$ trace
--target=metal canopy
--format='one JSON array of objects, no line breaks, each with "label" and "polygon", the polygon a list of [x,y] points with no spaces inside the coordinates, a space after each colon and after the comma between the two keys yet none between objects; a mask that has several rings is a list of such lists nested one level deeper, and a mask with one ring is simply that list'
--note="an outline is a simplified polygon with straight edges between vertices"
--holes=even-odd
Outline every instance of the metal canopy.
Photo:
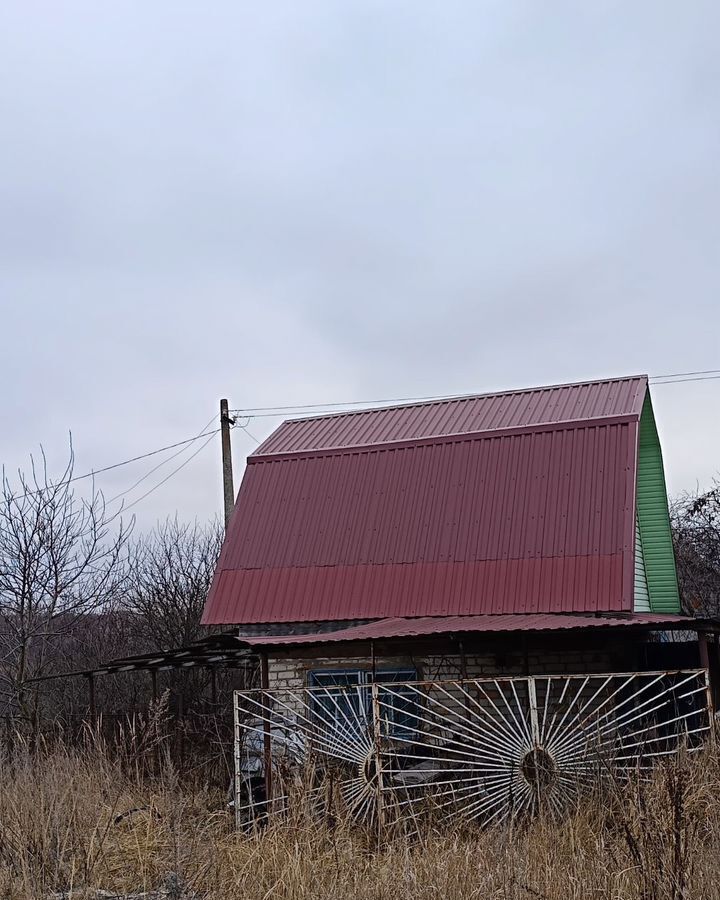
[{"label": "metal canopy", "polygon": [[200,666],[214,668],[241,668],[255,663],[257,657],[247,645],[240,643],[236,635],[225,633],[209,637],[184,647],[114,659],[96,668],[56,674],[35,679],[32,681],[44,681],[65,677],[84,676],[89,678],[96,675],[114,674],[135,671],[157,671],[192,668]]},{"label": "metal canopy", "polygon": [[617,631],[624,633],[628,631],[641,632],[663,630],[713,631],[717,629],[717,622],[670,614],[637,613],[621,616],[550,614],[525,614],[403,618],[387,618],[330,632],[282,635],[259,635],[240,637],[239,640],[255,648],[268,649],[370,641],[445,636],[480,636],[515,632],[532,633]]},{"label": "metal canopy", "polygon": [[306,650],[326,644],[358,648],[363,644],[378,641],[409,641],[442,636],[452,639],[471,636],[491,638],[502,633],[598,633],[618,633],[679,630],[710,634],[720,632],[720,620],[671,615],[641,614],[620,616],[516,615],[402,618],[384,619],[335,631],[294,635],[276,634],[239,636],[234,631],[216,634],[182,647],[114,659],[96,668],[60,673],[33,679],[38,682],[65,677],[101,675],[135,671],[158,671],[198,667],[219,668],[239,668],[258,664],[258,654],[287,651],[295,647]]}]

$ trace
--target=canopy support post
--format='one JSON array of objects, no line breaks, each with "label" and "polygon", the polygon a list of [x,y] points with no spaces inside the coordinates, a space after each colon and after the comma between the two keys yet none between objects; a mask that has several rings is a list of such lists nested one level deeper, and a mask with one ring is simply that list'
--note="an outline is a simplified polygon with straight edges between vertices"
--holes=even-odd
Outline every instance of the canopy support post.
[{"label": "canopy support post", "polygon": [[97,722],[96,698],[95,687],[94,673],[92,671],[86,675],[88,685],[89,705],[89,717],[91,725],[94,727]]}]

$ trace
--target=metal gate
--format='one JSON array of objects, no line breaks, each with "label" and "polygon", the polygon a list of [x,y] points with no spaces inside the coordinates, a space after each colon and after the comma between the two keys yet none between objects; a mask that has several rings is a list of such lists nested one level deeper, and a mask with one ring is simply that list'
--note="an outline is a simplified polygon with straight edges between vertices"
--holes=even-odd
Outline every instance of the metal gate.
[{"label": "metal gate", "polygon": [[315,687],[298,690],[235,692],[235,808],[238,827],[268,820],[268,816],[298,812],[313,816],[344,816],[361,826],[408,826],[418,831],[424,821],[436,823],[476,822],[483,825],[544,813],[557,821],[591,789],[606,780],[647,772],[658,759],[699,748],[711,725],[707,671],[697,669],[635,673],[583,674]]}]

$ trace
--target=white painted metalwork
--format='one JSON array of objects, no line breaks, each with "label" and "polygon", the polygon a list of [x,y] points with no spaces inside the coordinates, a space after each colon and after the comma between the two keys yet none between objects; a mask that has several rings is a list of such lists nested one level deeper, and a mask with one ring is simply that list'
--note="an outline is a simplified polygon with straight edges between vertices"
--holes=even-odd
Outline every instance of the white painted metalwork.
[{"label": "white painted metalwork", "polygon": [[541,813],[558,820],[590,789],[605,780],[648,770],[657,759],[699,747],[710,728],[706,669],[675,671],[496,678],[451,681],[405,682],[235,693],[236,814],[239,826],[262,819],[268,814],[301,810],[304,814],[334,816],[343,813],[364,826],[408,825],[417,831],[424,820],[440,823],[463,821],[493,824]]}]

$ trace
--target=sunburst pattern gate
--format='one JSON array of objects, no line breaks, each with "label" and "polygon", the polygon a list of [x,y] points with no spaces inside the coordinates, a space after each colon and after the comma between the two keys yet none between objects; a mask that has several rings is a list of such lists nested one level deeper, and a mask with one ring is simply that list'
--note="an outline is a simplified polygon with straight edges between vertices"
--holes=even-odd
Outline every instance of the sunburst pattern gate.
[{"label": "sunburst pattern gate", "polygon": [[648,769],[657,759],[677,753],[682,747],[695,751],[710,728],[707,671],[701,670],[492,678],[456,681],[405,682],[235,693],[235,809],[239,827],[289,810],[295,801],[311,814],[342,811],[359,825],[409,824],[415,829],[426,816],[440,822],[474,820],[484,825],[536,814],[541,808],[558,820],[588,789],[603,779]]}]

